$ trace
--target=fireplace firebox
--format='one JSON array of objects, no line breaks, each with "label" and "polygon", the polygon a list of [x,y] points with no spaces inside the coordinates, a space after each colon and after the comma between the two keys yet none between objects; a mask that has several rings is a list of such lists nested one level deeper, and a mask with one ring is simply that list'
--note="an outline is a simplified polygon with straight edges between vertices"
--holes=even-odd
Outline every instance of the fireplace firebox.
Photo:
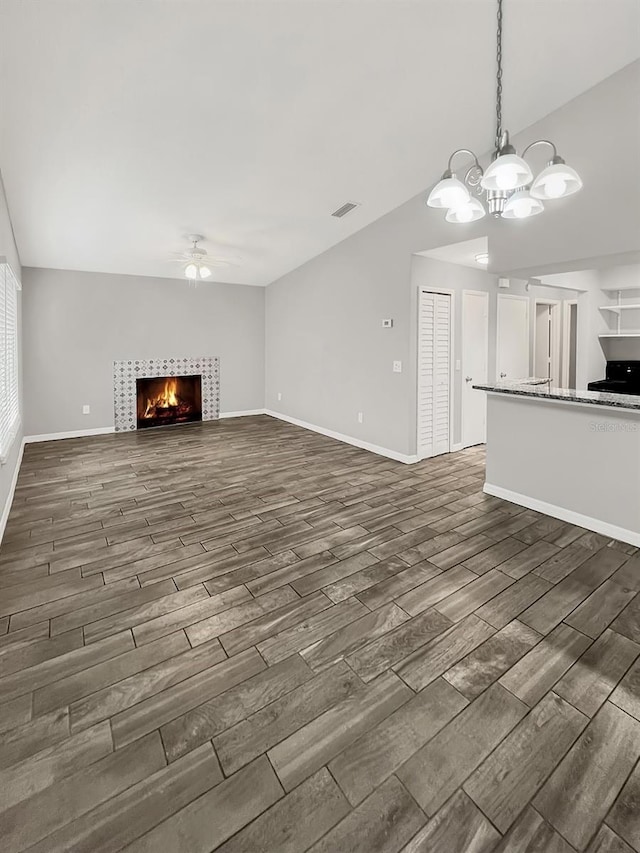
[{"label": "fireplace firebox", "polygon": [[202,420],[201,375],[190,376],[171,376],[156,378],[136,378],[137,412],[137,425],[139,429],[198,421]]}]

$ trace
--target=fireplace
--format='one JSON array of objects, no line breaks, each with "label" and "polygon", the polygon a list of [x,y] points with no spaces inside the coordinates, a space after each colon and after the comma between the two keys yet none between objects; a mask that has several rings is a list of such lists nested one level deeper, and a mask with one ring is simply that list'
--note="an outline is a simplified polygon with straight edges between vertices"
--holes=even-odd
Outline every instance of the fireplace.
[{"label": "fireplace", "polygon": [[136,408],[138,429],[184,423],[202,420],[201,375],[188,375],[186,376],[169,376],[154,378],[136,378]]},{"label": "fireplace", "polygon": [[[113,362],[114,416],[115,433],[130,431],[156,425],[164,425],[165,421],[149,423],[153,418],[143,417],[146,411],[148,395],[144,397],[144,408],[139,413],[138,404],[139,396],[138,392],[139,380],[162,379],[162,394],[166,379],[200,378],[199,397],[190,404],[197,404],[195,408],[201,410],[197,419],[206,422],[218,419],[220,402],[220,369],[219,358],[215,356],[197,356],[168,358],[134,359]],[[177,423],[186,422],[180,418]]]}]

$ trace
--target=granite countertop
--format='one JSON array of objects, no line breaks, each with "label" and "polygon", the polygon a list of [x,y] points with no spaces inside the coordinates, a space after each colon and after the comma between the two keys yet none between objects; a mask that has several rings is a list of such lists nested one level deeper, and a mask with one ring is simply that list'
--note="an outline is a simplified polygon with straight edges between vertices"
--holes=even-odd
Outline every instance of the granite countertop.
[{"label": "granite countertop", "polygon": [[525,380],[517,382],[504,382],[492,384],[474,384],[473,388],[490,392],[509,394],[534,398],[559,400],[563,401],[640,411],[640,395],[626,395],[622,394],[570,389],[548,388],[537,380]]}]

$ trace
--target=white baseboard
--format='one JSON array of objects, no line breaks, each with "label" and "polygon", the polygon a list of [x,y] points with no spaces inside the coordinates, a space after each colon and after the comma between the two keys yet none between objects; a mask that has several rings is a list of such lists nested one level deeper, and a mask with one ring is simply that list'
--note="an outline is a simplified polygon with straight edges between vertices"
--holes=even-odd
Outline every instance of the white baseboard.
[{"label": "white baseboard", "polygon": [[354,437],[321,427],[309,423],[287,415],[267,409],[264,413],[272,417],[337,440],[342,442],[406,464],[413,464],[419,461],[417,455],[410,455],[404,454],[358,439]]},{"label": "white baseboard", "polygon": [[483,490],[486,494],[497,497],[555,518],[635,546],[640,548],[640,533],[629,530],[592,517],[527,496],[517,493],[499,486],[485,483]]},{"label": "white baseboard", "polygon": [[461,441],[460,443],[456,443],[451,445],[450,448],[450,452],[452,453],[460,451],[463,449],[463,445]]},{"label": "white baseboard", "polygon": [[0,544],[2,541],[13,500],[24,451],[25,443],[24,437],[21,442],[19,451],[15,466],[10,488],[0,518]]},{"label": "white baseboard", "polygon": [[249,416],[262,415],[266,413],[266,410],[264,409],[247,410],[228,412],[220,412],[218,417],[221,419]]},{"label": "white baseboard", "polygon": [[83,430],[79,430],[27,436],[23,439],[25,443],[32,443],[73,438],[106,434],[111,434],[115,432],[115,427],[111,426],[107,427],[101,427]]}]

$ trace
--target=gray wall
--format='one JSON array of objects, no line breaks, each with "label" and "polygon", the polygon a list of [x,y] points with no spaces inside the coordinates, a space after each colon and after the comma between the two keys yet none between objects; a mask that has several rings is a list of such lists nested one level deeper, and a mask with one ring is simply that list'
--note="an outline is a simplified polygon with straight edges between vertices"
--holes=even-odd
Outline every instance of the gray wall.
[{"label": "gray wall", "polygon": [[[542,216],[522,222],[484,219],[466,226],[448,225],[441,214],[424,206],[425,192],[268,287],[266,311],[266,408],[409,455],[415,451],[415,287],[412,283],[412,254],[447,244],[489,235],[490,272],[516,276],[536,267],[571,262],[602,255],[627,252],[637,249],[640,230],[640,170],[610,170],[611,127],[616,127],[616,160],[632,164],[640,147],[637,94],[640,83],[640,62],[635,62],[514,138],[518,148],[537,138],[555,139],[561,154],[580,171],[585,184],[581,194],[549,206]],[[394,359],[403,360],[404,370],[402,374],[391,373]],[[381,329],[381,318],[394,318],[393,330]],[[602,203],[603,197],[620,199],[613,209]],[[365,412],[364,424],[357,424],[357,411]],[[425,164],[425,168],[438,169],[437,164]]]},{"label": "gray wall", "polygon": [[[13,235],[10,216],[4,191],[4,187],[0,175],[0,256],[6,258],[17,278],[21,278],[21,269],[19,256]],[[20,426],[5,464],[0,466],[0,519],[4,517],[6,506],[22,443],[23,430]],[[18,292],[18,321],[19,347],[22,347],[21,324],[21,294]],[[0,528],[0,539],[4,530]]]},{"label": "gray wall", "polygon": [[[637,411],[589,405],[557,405],[553,401],[496,394],[489,397],[486,483],[525,497],[524,504],[544,512],[546,508],[535,505],[536,500],[549,504],[550,514],[636,545],[640,543],[640,436]],[[567,512],[581,514],[585,519],[566,516]],[[602,460],[601,464],[585,464],[585,460]]]},{"label": "gray wall", "polygon": [[[112,368],[114,359],[219,355],[221,362],[221,413],[256,409],[264,407],[264,288],[204,282],[193,289],[183,280],[27,268],[23,269],[25,435],[38,435],[112,426],[114,422]],[[90,415],[81,414],[84,403],[92,406]]]},{"label": "gray wall", "polygon": [[[399,274],[397,258],[368,251],[370,237],[369,227],[267,289],[266,316],[266,408],[402,453],[409,453],[407,378],[410,303],[407,282],[410,276],[411,256],[406,254]],[[393,360],[403,361],[404,373],[392,373]],[[393,329],[383,329],[382,318],[393,318]],[[364,412],[364,423],[357,422],[358,411]]]}]

